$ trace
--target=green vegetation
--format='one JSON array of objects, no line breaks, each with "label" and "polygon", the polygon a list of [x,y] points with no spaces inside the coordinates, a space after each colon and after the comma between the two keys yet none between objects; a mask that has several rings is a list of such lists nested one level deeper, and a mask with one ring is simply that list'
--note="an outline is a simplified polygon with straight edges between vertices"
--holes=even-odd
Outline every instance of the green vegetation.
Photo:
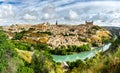
[{"label": "green vegetation", "polygon": [[51,50],[50,53],[58,55],[69,55],[70,54],[77,53],[85,51],[89,51],[91,49],[89,45],[90,44],[86,44],[86,45],[79,46],[73,45],[68,45],[67,47],[63,46],[59,47],[61,48],[56,48],[55,50]]},{"label": "green vegetation", "polygon": [[15,40],[21,40],[23,37],[26,31],[25,32],[24,30],[20,32],[16,32],[15,36],[12,38]]},{"label": "green vegetation", "polygon": [[94,26],[93,25],[92,29],[98,30],[102,28],[98,26]]},{"label": "green vegetation", "polygon": [[[54,61],[53,61],[51,56],[48,52],[40,50],[39,50],[37,49],[43,48],[48,48],[44,46],[46,45],[35,45],[24,42],[19,41],[9,40],[8,38],[1,29],[0,32],[0,73],[9,73],[7,72],[12,73],[51,73],[49,72],[53,73],[51,72],[55,73],[55,68],[54,64],[55,65]],[[31,50],[32,46],[34,48],[37,48],[36,50],[32,49],[34,50],[34,52],[33,56],[32,61],[31,63],[27,63],[25,60],[20,57],[19,57],[18,53],[13,49],[16,48],[23,50]],[[37,47],[41,47],[39,48]]]},{"label": "green vegetation", "polygon": [[33,44],[33,45],[35,49],[36,50],[48,52],[50,52],[50,48],[47,44],[41,43],[37,44]]},{"label": "green vegetation", "polygon": [[32,63],[29,65],[28,66],[32,68],[33,70],[34,68],[34,72],[37,73],[48,73],[52,71],[54,71],[55,67],[54,66],[54,61],[53,63],[52,58],[48,53],[36,51],[34,55],[33,56]]},{"label": "green vegetation", "polygon": [[107,55],[105,52],[106,55],[103,54],[105,53],[96,54],[96,56],[90,59],[86,59],[86,61],[82,62],[84,61],[78,60],[74,62],[67,62],[69,66],[70,69],[65,73],[120,73],[120,36],[118,36],[118,37],[112,44],[109,51],[108,50]]},{"label": "green vegetation", "polygon": [[20,69],[19,67],[17,73],[34,73],[34,70],[32,68],[26,67],[21,67]]},{"label": "green vegetation", "polygon": [[36,29],[34,28],[29,28],[28,32],[29,31],[34,31]]},{"label": "green vegetation", "polygon": [[9,64],[9,60],[12,56],[13,58],[16,57],[16,53],[15,52],[12,48],[16,47],[15,46],[11,41],[7,39],[7,37],[1,29],[0,32],[0,73],[4,73],[4,72],[7,67],[8,65],[9,67],[8,62]]},{"label": "green vegetation", "polygon": [[115,41],[114,40],[114,37],[110,35],[111,37],[112,38],[108,38],[103,36],[101,39],[102,39],[102,43],[105,44],[111,42]]},{"label": "green vegetation", "polygon": [[30,51],[34,50],[34,49],[33,45],[27,42],[15,41],[14,40],[15,47],[20,49],[21,50],[26,50]]},{"label": "green vegetation", "polygon": [[98,43],[94,42],[91,43],[93,47],[99,47]]},{"label": "green vegetation", "polygon": [[69,67],[70,69],[65,73],[90,73],[88,72],[93,73],[119,73],[120,72],[119,67],[120,69],[120,56],[116,58],[118,59],[115,59],[115,57],[110,55],[106,57],[100,54],[97,54],[94,58],[90,59],[86,59],[86,61],[84,62],[80,60],[78,60],[74,62],[68,62]]},{"label": "green vegetation", "polygon": [[41,34],[45,34],[52,35],[52,33],[48,31],[42,32],[39,31],[36,33]]},{"label": "green vegetation", "polygon": [[78,37],[78,41],[79,40],[83,42],[87,42],[87,38],[82,38]]}]

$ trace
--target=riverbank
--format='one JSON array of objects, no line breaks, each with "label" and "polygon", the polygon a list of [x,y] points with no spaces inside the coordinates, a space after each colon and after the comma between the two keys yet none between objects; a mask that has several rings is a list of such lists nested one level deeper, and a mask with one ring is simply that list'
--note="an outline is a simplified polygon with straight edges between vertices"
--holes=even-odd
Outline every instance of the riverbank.
[{"label": "riverbank", "polygon": [[70,62],[78,60],[82,60],[83,62],[86,58],[90,58],[95,56],[96,54],[96,52],[100,52],[108,50],[111,44],[112,43],[110,43],[106,45],[100,48],[99,48],[92,50],[84,52],[82,52],[77,54],[69,55],[59,56],[61,55],[52,55],[54,61],[57,62],[65,62],[69,61]]}]

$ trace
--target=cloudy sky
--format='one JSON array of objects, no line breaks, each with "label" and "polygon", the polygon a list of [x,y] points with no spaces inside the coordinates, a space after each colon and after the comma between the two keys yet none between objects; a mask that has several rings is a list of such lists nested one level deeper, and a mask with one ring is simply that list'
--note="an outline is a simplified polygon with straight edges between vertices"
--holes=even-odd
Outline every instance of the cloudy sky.
[{"label": "cloudy sky", "polygon": [[46,22],[55,23],[56,19],[58,22],[58,23],[69,24],[77,24],[84,23],[85,20],[91,21],[93,20],[95,24],[103,26],[119,26],[120,28],[120,0],[0,0],[0,25],[4,25],[21,24],[25,23],[26,24],[36,24]]}]

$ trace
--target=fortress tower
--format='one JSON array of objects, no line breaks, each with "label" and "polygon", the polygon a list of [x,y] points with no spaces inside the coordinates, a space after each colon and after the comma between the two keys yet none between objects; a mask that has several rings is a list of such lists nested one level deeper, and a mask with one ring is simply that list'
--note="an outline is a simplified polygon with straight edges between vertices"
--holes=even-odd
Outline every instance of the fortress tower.
[{"label": "fortress tower", "polygon": [[58,25],[58,22],[56,21],[55,25]]},{"label": "fortress tower", "polygon": [[89,22],[91,21],[85,21],[85,24],[88,25],[93,25],[93,21]]}]

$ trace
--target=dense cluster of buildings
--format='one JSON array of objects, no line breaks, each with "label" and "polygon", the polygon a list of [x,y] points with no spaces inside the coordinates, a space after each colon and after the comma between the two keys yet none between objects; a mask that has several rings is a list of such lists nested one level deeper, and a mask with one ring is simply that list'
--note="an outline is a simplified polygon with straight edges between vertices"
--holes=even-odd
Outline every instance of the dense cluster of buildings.
[{"label": "dense cluster of buildings", "polygon": [[[50,25],[49,23],[45,23],[36,25],[14,25],[7,27],[5,27],[3,28],[7,35],[11,38],[16,35],[14,34],[17,33],[18,33],[24,30],[24,31],[28,31],[24,34],[26,35],[22,38],[22,40],[27,41],[39,43],[45,43],[55,48],[56,47],[64,45],[64,46],[69,45],[79,45],[77,46],[81,45],[86,44],[89,42],[91,42],[91,39],[95,39],[94,37],[96,34],[97,29],[96,31],[93,29],[92,28],[94,27],[93,22],[87,22],[86,20],[85,24],[75,25],[61,25],[56,22],[56,24],[54,25]],[[50,33],[52,34],[47,34]],[[101,43],[100,41],[99,43]]]}]

